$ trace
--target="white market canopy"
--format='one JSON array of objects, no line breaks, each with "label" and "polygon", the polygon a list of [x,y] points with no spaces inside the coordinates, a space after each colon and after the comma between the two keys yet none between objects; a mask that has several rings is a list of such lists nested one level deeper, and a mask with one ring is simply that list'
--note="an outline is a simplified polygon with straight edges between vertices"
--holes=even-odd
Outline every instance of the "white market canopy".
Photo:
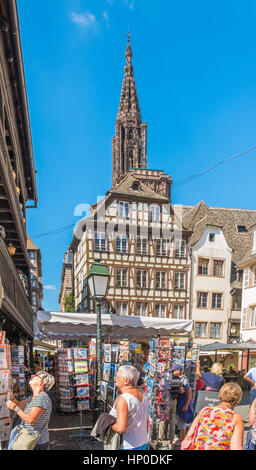
[{"label": "white market canopy", "polygon": [[[130,316],[119,316],[112,314],[101,314],[101,325],[102,337],[106,336],[110,339],[120,339],[124,338],[131,339],[146,337],[166,336],[172,334],[184,333],[192,331],[193,320],[182,320],[165,318]],[[39,311],[37,314],[37,322],[40,337],[43,338],[66,340],[73,340],[90,336],[96,336],[97,330],[97,314],[93,313],[81,313],[51,312]]]}]

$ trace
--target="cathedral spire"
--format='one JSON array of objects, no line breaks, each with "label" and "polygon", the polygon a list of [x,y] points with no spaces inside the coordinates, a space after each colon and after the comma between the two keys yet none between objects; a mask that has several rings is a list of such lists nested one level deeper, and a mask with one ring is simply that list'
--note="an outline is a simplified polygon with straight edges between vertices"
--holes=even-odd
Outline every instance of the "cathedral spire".
[{"label": "cathedral spire", "polygon": [[126,64],[124,68],[124,75],[119,106],[116,123],[116,135],[112,140],[112,186],[118,183],[132,167],[143,168],[147,168],[147,157],[146,153],[147,143],[147,124],[142,122],[137,92],[133,73],[132,58],[132,51],[130,43],[130,34],[128,31],[128,39],[125,56],[126,60]]}]

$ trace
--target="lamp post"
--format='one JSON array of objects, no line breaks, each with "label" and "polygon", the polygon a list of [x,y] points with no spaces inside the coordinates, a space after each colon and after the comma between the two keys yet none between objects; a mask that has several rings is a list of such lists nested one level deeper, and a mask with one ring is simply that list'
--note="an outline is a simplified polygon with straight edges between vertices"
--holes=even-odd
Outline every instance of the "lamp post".
[{"label": "lamp post", "polygon": [[101,304],[104,300],[106,295],[108,285],[109,275],[107,268],[104,264],[101,264],[100,259],[95,259],[95,263],[90,267],[88,278],[87,277],[90,292],[92,298],[96,301],[97,319],[97,390],[98,402],[99,404],[101,390],[102,370],[102,355],[101,332]]}]

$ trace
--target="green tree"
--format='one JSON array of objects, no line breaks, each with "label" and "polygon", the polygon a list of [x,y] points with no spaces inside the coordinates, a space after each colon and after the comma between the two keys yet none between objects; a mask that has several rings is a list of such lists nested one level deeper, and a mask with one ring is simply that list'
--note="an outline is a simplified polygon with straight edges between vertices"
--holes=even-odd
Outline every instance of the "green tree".
[{"label": "green tree", "polygon": [[70,294],[66,296],[64,304],[65,312],[75,312],[75,297],[74,297],[71,292]]}]

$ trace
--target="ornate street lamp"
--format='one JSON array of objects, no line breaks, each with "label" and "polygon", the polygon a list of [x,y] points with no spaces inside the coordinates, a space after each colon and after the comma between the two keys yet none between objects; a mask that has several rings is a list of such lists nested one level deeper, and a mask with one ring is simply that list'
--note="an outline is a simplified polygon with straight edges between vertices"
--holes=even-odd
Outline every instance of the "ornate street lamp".
[{"label": "ornate street lamp", "polygon": [[101,304],[104,300],[106,295],[108,285],[109,275],[107,267],[101,263],[99,259],[95,259],[95,263],[91,267],[87,278],[91,296],[96,302],[97,320],[97,390],[98,400],[100,400],[101,389],[102,371],[102,351],[101,328]]}]

